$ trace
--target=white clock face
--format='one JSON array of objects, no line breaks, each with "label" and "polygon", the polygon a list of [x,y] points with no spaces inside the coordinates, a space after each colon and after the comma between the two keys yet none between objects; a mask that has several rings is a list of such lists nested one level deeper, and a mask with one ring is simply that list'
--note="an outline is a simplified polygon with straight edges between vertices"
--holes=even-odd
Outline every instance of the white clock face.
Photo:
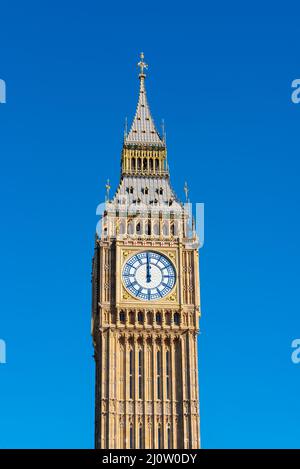
[{"label": "white clock face", "polygon": [[124,264],[122,275],[123,282],[128,291],[134,296],[142,300],[148,301],[155,300],[165,297],[173,288],[175,284],[176,278],[175,268],[168,258],[158,253],[150,251],[144,251],[133,256]]}]

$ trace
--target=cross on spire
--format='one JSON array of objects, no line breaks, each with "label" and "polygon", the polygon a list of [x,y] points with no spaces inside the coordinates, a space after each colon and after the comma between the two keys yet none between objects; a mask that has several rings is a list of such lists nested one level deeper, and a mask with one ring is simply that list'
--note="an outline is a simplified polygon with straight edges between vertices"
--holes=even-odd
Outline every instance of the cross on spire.
[{"label": "cross on spire", "polygon": [[111,188],[109,179],[108,178],[105,186],[106,190],[106,199],[108,202],[109,198],[109,193]]},{"label": "cross on spire", "polygon": [[187,182],[185,182],[184,186],[184,190],[186,198],[186,201],[188,201],[189,189]]},{"label": "cross on spire", "polygon": [[144,72],[145,71],[143,70],[148,68],[148,64],[144,62],[144,54],[142,51],[140,54],[140,58],[141,60],[137,63],[139,64],[137,64],[140,69],[140,75],[138,76],[142,77],[140,76],[145,76]]}]

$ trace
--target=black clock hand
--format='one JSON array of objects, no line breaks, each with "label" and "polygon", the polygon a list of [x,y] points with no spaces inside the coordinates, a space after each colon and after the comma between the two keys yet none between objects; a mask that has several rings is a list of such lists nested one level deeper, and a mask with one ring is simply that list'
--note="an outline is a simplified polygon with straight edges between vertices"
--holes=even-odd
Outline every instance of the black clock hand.
[{"label": "black clock hand", "polygon": [[149,260],[149,253],[147,252],[146,256],[147,260],[146,271],[146,279],[147,283],[151,282],[151,277],[150,270],[151,268]]}]

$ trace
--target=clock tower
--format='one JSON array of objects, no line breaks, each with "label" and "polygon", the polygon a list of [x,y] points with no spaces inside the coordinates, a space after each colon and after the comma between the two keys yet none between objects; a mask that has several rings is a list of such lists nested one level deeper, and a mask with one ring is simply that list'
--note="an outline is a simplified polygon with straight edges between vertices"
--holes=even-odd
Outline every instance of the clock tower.
[{"label": "clock tower", "polygon": [[92,332],[96,372],[95,397],[95,448],[121,448],[196,449],[200,444],[197,346],[197,335],[199,331],[200,298],[198,242],[188,204],[182,203],[175,194],[170,183],[165,135],[160,135],[156,128],[150,112],[146,94],[145,82],[147,65],[141,53],[139,79],[140,85],[137,109],[129,132],[125,131],[121,160],[121,176],[119,185],[113,197],[109,197],[110,186],[108,181],[106,202],[101,219],[101,227],[96,236],[92,275]]}]

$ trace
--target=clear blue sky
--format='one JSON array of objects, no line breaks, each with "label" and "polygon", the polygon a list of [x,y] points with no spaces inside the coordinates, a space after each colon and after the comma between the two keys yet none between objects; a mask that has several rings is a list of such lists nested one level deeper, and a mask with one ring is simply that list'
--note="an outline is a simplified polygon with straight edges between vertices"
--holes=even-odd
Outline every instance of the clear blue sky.
[{"label": "clear blue sky", "polygon": [[300,77],[299,45],[300,7],[286,1],[280,9],[272,2],[253,1],[250,5],[228,2],[186,2],[177,6],[172,2],[111,2],[107,7],[100,1],[71,2],[17,2],[10,0],[1,3],[0,53],[0,77],[7,82],[7,104],[0,105],[1,209],[0,254],[1,258],[0,337],[7,342],[7,365],[0,365],[0,448],[93,447],[94,372],[90,332],[91,263],[96,222],[96,205],[103,200],[106,177],[110,177],[114,189],[118,183],[124,118],[133,118],[137,99],[138,85],[136,62],[142,49],[149,66],[147,85],[150,104],[156,123],[165,118],[168,140],[168,153],[173,186],[182,197],[185,178],[189,181],[191,200],[205,203],[205,245],[201,252],[202,329],[199,348],[202,444],[204,448],[259,447],[300,447],[300,366],[291,363],[291,341],[300,335],[299,153],[300,105],[291,104],[291,81]]}]

